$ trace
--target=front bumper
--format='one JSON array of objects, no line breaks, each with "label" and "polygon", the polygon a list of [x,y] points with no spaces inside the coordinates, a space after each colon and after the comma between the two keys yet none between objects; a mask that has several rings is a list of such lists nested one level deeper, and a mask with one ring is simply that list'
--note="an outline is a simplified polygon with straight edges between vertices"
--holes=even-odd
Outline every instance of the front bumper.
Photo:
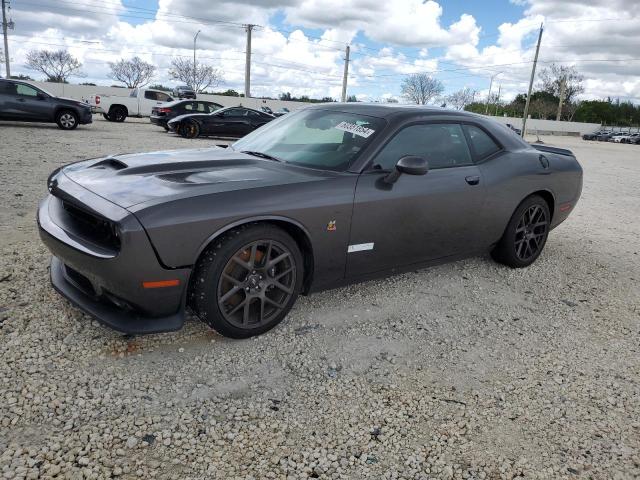
[{"label": "front bumper", "polygon": [[[191,270],[187,268],[171,269],[164,268],[158,260],[145,231],[134,216],[117,206],[103,199],[65,178],[63,173],[56,178],[62,180],[57,186],[65,191],[56,193],[72,199],[80,199],[83,207],[107,218],[117,220],[121,235],[121,247],[116,251],[93,244],[74,231],[72,223],[67,220],[61,198],[49,194],[39,206],[38,223],[41,239],[53,254],[51,265],[51,281],[55,289],[73,303],[102,323],[120,332],[131,334],[144,334],[171,331],[181,328],[185,318],[186,292]],[[144,282],[165,282],[171,280],[178,285],[160,288],[145,288]]]},{"label": "front bumper", "polygon": [[80,112],[79,119],[79,124],[88,124],[92,123],[93,119],[92,114],[92,110],[89,108],[85,108]]},{"label": "front bumper", "polygon": [[151,116],[150,118],[150,122],[155,125],[165,127],[169,128],[167,126],[168,119],[161,117]]}]

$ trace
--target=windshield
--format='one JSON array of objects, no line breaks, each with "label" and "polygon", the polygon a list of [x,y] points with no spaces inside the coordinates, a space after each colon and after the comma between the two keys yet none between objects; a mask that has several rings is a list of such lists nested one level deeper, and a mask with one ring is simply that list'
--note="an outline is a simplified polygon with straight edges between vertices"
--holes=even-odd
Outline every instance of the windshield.
[{"label": "windshield", "polygon": [[304,109],[274,120],[232,145],[235,151],[249,151],[262,153],[276,158],[282,161],[306,167],[345,172],[363,149],[385,125],[385,121],[379,118],[330,110]]}]

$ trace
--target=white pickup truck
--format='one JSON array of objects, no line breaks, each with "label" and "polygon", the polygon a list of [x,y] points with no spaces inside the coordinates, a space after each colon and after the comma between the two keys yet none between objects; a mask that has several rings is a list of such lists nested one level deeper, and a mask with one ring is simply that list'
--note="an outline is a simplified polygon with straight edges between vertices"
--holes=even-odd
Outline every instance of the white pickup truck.
[{"label": "white pickup truck", "polygon": [[136,88],[131,91],[128,97],[109,95],[92,95],[89,100],[93,112],[103,114],[104,118],[110,121],[123,122],[127,116],[140,117],[150,116],[152,112],[152,108],[167,102],[173,101],[173,98],[165,92],[157,90],[141,88]]}]

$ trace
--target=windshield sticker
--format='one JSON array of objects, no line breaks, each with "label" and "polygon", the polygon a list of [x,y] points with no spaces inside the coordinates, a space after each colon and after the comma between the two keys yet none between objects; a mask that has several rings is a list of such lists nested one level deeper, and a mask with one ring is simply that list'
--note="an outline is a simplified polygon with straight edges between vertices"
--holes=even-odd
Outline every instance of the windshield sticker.
[{"label": "windshield sticker", "polygon": [[360,126],[349,122],[343,121],[334,127],[334,128],[348,132],[362,137],[367,138],[373,134],[375,130]]}]

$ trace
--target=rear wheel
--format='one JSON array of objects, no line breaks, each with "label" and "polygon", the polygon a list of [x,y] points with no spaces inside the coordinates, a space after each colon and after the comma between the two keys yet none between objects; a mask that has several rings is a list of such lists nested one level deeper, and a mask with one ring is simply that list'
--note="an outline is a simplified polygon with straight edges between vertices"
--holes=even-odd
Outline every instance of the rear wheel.
[{"label": "rear wheel", "polygon": [[182,125],[179,132],[184,138],[197,138],[200,133],[200,129],[198,123],[192,120]]},{"label": "rear wheel", "polygon": [[76,113],[70,110],[63,110],[58,112],[56,116],[56,122],[59,127],[64,130],[70,130],[75,129],[78,125],[78,117]]},{"label": "rear wheel", "polygon": [[108,114],[107,113],[103,113],[102,115],[104,119],[109,120],[107,121],[112,121]]},{"label": "rear wheel", "polygon": [[253,224],[227,233],[204,251],[197,263],[192,282],[190,302],[199,318],[224,336],[235,338],[246,338],[266,332],[282,321],[295,302],[302,286],[303,274],[303,259],[296,242],[286,233],[277,227],[267,224]]},{"label": "rear wheel", "polygon": [[523,201],[514,213],[507,226],[501,239],[491,253],[493,258],[497,261],[513,268],[522,268],[531,265],[541,253],[546,243],[551,218],[548,204],[543,198],[537,195],[532,195]]},{"label": "rear wheel", "polygon": [[128,113],[126,109],[126,108],[119,106],[114,106],[109,110],[109,114],[108,115],[111,120],[119,123],[124,122],[126,118]]}]

